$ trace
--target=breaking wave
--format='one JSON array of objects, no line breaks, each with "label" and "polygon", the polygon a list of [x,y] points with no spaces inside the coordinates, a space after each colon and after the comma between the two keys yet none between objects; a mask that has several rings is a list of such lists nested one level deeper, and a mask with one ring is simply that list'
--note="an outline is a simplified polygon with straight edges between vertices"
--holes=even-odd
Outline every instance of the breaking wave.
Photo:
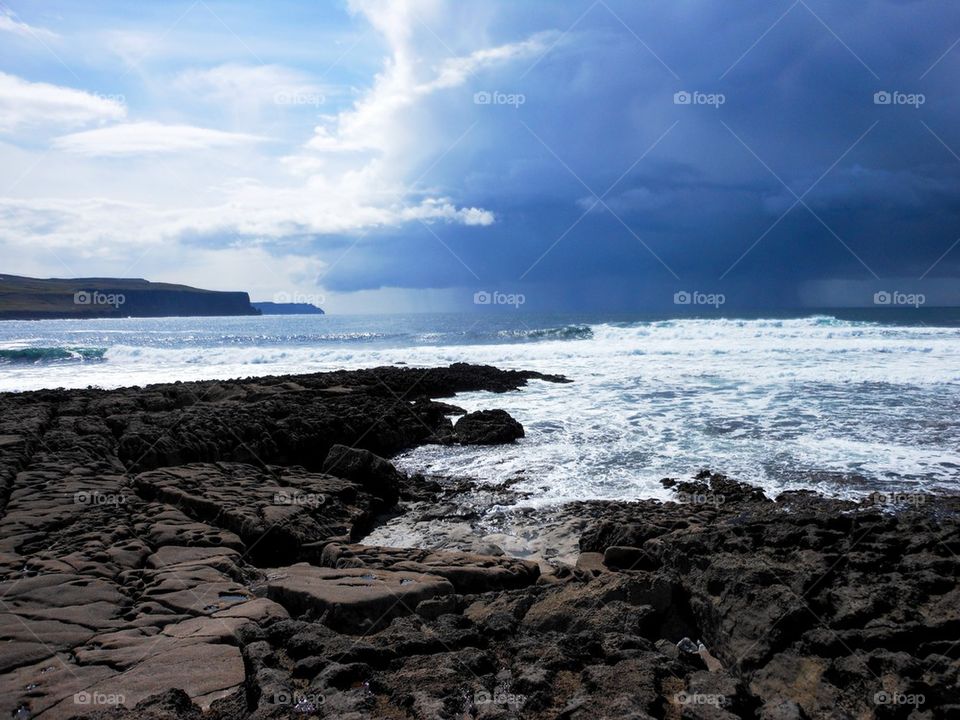
[{"label": "breaking wave", "polygon": [[802,318],[590,320],[577,316],[528,316],[505,312],[492,316],[428,316],[147,319],[1,325],[0,330],[0,390],[149,384],[179,380],[223,379],[393,365],[427,367],[463,361],[568,375],[574,385],[532,382],[520,393],[466,393],[454,401],[467,410],[502,407],[524,424],[527,436],[517,444],[499,448],[425,446],[397,459],[405,469],[471,478],[494,485],[518,477],[515,488],[530,493],[531,502],[556,502],[572,499],[629,499],[662,495],[661,477],[684,477],[706,466],[761,486],[772,495],[785,489],[814,488],[833,495],[959,487],[960,476],[960,326],[918,316],[913,324],[896,324],[823,315]]},{"label": "breaking wave", "polygon": [[61,362],[66,361],[102,361],[108,348],[86,347],[29,347],[26,348],[0,349],[0,364]]}]

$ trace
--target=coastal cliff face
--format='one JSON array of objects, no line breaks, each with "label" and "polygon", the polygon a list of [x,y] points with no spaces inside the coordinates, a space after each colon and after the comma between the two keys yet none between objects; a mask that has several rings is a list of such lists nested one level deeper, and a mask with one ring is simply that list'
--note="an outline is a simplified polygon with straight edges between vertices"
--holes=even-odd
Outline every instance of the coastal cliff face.
[{"label": "coastal cliff face", "polygon": [[181,285],[155,283],[140,279],[96,278],[38,279],[0,274],[0,320],[70,319],[79,318],[257,315],[261,313],[251,305],[247,292],[227,292],[204,290]]},{"label": "coastal cliff face", "polygon": [[580,537],[575,562],[532,562],[489,549],[383,547],[361,542],[387,517],[416,513],[425,523],[484,523],[472,507],[456,502],[463,480],[406,476],[383,457],[423,443],[460,444],[517,441],[524,429],[503,411],[467,413],[438,399],[469,391],[511,392],[534,380],[564,381],[559,377],[457,364],[435,369],[389,367],[294,376],[171,384],[112,390],[54,390],[0,395],[0,711],[13,718],[125,720],[329,718],[594,720],[880,718],[957,718],[960,638],[960,497],[939,496],[905,508],[824,499],[808,492],[785,493],[773,501],[754,488],[705,471],[691,482],[667,481],[678,502],[581,502],[551,510],[518,509],[532,533],[548,514]]}]

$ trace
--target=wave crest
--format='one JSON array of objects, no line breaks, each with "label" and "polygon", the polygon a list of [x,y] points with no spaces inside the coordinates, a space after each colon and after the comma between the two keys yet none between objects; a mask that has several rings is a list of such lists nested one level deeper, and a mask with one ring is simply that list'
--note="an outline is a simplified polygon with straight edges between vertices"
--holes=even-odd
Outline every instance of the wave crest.
[{"label": "wave crest", "polygon": [[511,338],[525,340],[562,340],[593,339],[593,329],[587,325],[565,325],[557,327],[516,330],[503,330],[497,333],[498,337],[507,339]]},{"label": "wave crest", "polygon": [[10,364],[17,363],[39,363],[63,361],[102,361],[106,352],[106,348],[87,347],[32,347],[30,348],[0,349],[0,363]]}]

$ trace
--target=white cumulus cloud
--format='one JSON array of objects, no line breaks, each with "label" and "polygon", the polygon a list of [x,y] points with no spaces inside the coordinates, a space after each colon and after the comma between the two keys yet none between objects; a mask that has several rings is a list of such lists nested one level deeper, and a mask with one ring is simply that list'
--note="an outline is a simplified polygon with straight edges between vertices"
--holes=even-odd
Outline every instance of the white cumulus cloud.
[{"label": "white cumulus cloud", "polygon": [[264,141],[263,137],[242,133],[235,133],[187,125],[166,124],[154,122],[137,122],[122,124],[64,135],[55,139],[54,146],[60,150],[91,156],[113,156],[178,152],[232,146]]},{"label": "white cumulus cloud", "polygon": [[535,34],[521,41],[480,49],[465,55],[446,59],[424,66],[413,32],[419,23],[412,7],[418,3],[397,1],[387,4],[368,1],[354,3],[385,36],[390,44],[391,55],[376,78],[372,89],[349,109],[329,118],[317,128],[307,147],[312,150],[331,152],[375,150],[386,154],[405,141],[397,126],[402,120],[401,113],[423,101],[432,94],[462,86],[480,71],[516,60],[538,56],[549,48],[555,32],[544,32]]}]

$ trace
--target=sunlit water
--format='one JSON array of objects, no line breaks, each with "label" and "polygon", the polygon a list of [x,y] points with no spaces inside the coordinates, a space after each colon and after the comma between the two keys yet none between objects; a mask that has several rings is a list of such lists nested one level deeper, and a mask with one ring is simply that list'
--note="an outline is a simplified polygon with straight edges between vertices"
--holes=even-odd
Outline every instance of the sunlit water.
[{"label": "sunlit water", "polygon": [[513,488],[530,493],[534,504],[575,499],[665,497],[660,478],[686,476],[706,466],[760,485],[770,491],[808,486],[835,495],[859,495],[874,489],[909,491],[956,489],[960,483],[960,331],[953,318],[929,317],[912,325],[820,317],[748,320],[706,319],[653,320],[526,316],[506,314],[351,317],[320,316],[17,322],[0,323],[0,390],[22,390],[50,387],[117,386],[179,380],[241,377],[408,363],[412,367],[467,361],[568,375],[575,384],[561,385],[537,381],[515,394],[467,393],[453,401],[468,410],[501,406],[523,423],[528,436],[514,446],[487,448],[426,446],[402,455],[397,462],[406,469],[468,477],[489,484],[523,475]]}]

